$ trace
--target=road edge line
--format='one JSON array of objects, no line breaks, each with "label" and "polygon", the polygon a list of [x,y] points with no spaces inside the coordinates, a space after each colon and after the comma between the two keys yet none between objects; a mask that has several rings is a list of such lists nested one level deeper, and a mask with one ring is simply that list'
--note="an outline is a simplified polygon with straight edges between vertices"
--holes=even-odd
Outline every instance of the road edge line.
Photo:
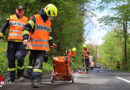
[{"label": "road edge line", "polygon": [[116,77],[116,78],[124,81],[128,83],[130,83],[130,81],[121,77]]}]

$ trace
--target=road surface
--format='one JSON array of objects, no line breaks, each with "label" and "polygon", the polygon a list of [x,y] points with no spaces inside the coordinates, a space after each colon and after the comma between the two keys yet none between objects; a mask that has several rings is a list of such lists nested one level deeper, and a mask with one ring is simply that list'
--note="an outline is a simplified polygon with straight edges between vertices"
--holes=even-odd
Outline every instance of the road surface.
[{"label": "road surface", "polygon": [[59,81],[54,83],[53,85],[51,82],[51,77],[50,79],[51,75],[50,74],[46,75],[43,76],[43,83],[44,85],[42,87],[38,88],[32,88],[31,85],[30,80],[26,79],[25,82],[21,82],[17,80],[16,80],[15,84],[12,84],[4,85],[4,87],[0,88],[0,90],[130,90],[130,73],[124,72],[122,72],[111,70],[97,69],[97,68],[89,72],[89,74],[82,74],[74,73],[75,78],[75,82],[74,84],[70,82],[63,82]]}]

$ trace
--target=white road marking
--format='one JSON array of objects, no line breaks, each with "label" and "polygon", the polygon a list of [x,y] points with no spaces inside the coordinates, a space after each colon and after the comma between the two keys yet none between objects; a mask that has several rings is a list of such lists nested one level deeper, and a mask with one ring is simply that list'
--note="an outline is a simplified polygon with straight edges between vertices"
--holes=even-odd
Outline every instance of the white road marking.
[{"label": "white road marking", "polygon": [[120,77],[116,77],[116,78],[124,81],[128,83],[130,83],[130,81],[126,79]]}]

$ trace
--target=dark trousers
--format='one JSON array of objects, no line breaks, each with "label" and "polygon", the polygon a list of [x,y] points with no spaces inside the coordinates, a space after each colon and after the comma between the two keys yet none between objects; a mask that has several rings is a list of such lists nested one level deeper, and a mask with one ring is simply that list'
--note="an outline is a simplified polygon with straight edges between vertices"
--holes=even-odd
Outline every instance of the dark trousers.
[{"label": "dark trousers", "polygon": [[32,83],[35,82],[40,82],[42,78],[42,73],[43,63],[46,53],[45,51],[33,50],[31,50],[30,53],[30,58],[29,56],[30,61],[32,64],[33,69],[32,76]]},{"label": "dark trousers", "polygon": [[31,60],[32,56],[31,54],[29,57],[29,62],[27,68],[27,73],[29,78],[33,77],[32,76],[33,68],[33,62],[32,58]]},{"label": "dark trousers", "polygon": [[120,68],[120,66],[117,66],[118,71]]},{"label": "dark trousers", "polygon": [[24,72],[24,58],[26,54],[25,46],[24,46],[22,42],[13,42],[9,41],[8,44],[7,54],[6,55],[8,59],[8,76],[13,82],[15,78],[15,70],[16,70],[15,66],[16,68],[15,63],[16,58],[17,60],[17,73],[18,77],[19,77],[23,76]]},{"label": "dark trousers", "polygon": [[87,72],[89,71],[89,58],[85,59],[83,59],[83,67],[85,67]]}]

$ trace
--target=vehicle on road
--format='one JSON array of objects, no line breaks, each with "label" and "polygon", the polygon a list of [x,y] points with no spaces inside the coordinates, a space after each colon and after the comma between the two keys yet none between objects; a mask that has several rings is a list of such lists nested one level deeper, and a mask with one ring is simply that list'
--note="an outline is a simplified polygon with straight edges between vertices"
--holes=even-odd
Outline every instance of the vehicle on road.
[{"label": "vehicle on road", "polygon": [[89,61],[90,65],[89,66],[90,69],[93,69],[95,65],[95,63],[93,59],[93,56],[90,56]]},{"label": "vehicle on road", "polygon": [[94,61],[90,61],[90,67],[89,65],[90,69],[93,69],[95,65],[94,66]]},{"label": "vehicle on road", "polygon": [[104,65],[103,68],[106,69],[107,67],[107,65]]},{"label": "vehicle on road", "polygon": [[101,68],[99,63],[96,63],[95,67],[97,68]]}]

